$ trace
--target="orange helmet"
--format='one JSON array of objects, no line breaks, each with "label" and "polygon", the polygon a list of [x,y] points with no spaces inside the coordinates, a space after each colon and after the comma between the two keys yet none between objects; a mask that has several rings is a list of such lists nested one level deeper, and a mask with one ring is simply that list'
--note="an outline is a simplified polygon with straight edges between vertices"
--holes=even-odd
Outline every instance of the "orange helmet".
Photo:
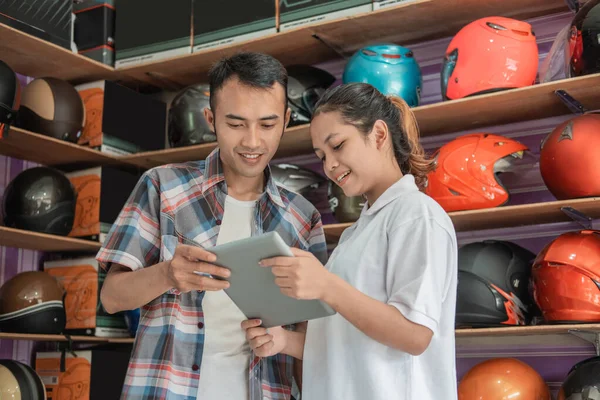
[{"label": "orange helmet", "polygon": [[497,358],[484,361],[471,368],[463,377],[458,387],[458,400],[503,400],[507,399],[514,400],[551,400],[550,393],[547,385],[538,373],[528,364],[513,358]]},{"label": "orange helmet", "polygon": [[595,322],[600,320],[600,231],[592,230],[581,230],[581,231],[562,234],[545,247],[538,255],[533,263],[531,280],[534,299],[539,307],[545,320],[549,322]]},{"label": "orange helmet", "polygon": [[526,146],[512,139],[497,135],[484,133],[462,135],[441,147],[435,154],[437,164],[436,169],[429,174],[426,193],[434,199],[448,212],[463,210],[488,208],[500,206],[508,201],[509,194],[497,178],[497,174],[507,170],[517,158],[522,158],[524,151],[529,149]]},{"label": "orange helmet", "polygon": [[542,140],[540,155],[540,171],[543,179],[550,192],[559,200],[600,195],[600,160],[596,151],[600,146],[600,115],[586,114],[571,119],[560,124]]},{"label": "orange helmet", "polygon": [[475,21],[462,28],[454,37],[446,50],[441,77],[442,96],[445,100],[462,98],[473,95],[533,85],[537,76],[538,66],[538,46],[530,24],[513,19],[501,17],[487,17]]}]

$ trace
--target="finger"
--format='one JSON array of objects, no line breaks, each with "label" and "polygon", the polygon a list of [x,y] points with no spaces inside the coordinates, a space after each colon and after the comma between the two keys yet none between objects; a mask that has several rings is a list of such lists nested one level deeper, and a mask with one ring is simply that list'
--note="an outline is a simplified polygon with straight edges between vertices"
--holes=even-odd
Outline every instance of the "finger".
[{"label": "finger", "polygon": [[302,250],[298,248],[290,247],[292,254],[296,257],[308,257],[313,256],[313,254],[309,252]]},{"label": "finger", "polygon": [[256,351],[255,352],[258,356],[263,357],[269,355],[271,350],[274,345],[274,341],[270,341],[254,350]]},{"label": "finger", "polygon": [[290,267],[272,267],[271,272],[277,277],[283,278],[285,277],[289,277],[291,273]]},{"label": "finger", "polygon": [[273,336],[268,334],[264,335],[262,335],[258,336],[251,340],[249,342],[251,348],[256,349],[273,340]]},{"label": "finger", "polygon": [[246,320],[242,321],[241,325],[242,329],[247,330],[247,329],[260,326],[262,323],[263,322],[259,319],[248,319],[250,320]]},{"label": "finger", "polygon": [[176,248],[175,254],[181,255],[191,261],[196,261],[198,260],[208,262],[215,262],[217,258],[214,254],[209,252],[206,250],[196,246],[185,245],[180,243]]},{"label": "finger", "polygon": [[231,273],[229,269],[227,268],[204,262],[191,261],[184,258],[180,258],[177,263],[177,267],[191,273],[201,273],[208,274],[224,278],[230,277]]},{"label": "finger", "polygon": [[295,257],[274,257],[272,258],[264,259],[260,261],[260,265],[265,267],[280,266],[287,266],[292,265],[295,261]]},{"label": "finger", "polygon": [[295,295],[293,289],[289,288],[281,288],[280,291],[285,295],[292,298],[296,299],[299,297]]},{"label": "finger", "polygon": [[248,341],[254,340],[255,338],[268,335],[268,332],[266,328],[251,328],[246,331],[246,337]]},{"label": "finger", "polygon": [[275,284],[279,286],[281,288],[291,288],[292,283],[290,279],[288,278],[276,278],[275,280]]},{"label": "finger", "polygon": [[205,276],[191,275],[189,279],[189,284],[194,288],[202,291],[207,290],[214,291],[226,289],[230,287],[230,283],[223,280],[219,280]]}]

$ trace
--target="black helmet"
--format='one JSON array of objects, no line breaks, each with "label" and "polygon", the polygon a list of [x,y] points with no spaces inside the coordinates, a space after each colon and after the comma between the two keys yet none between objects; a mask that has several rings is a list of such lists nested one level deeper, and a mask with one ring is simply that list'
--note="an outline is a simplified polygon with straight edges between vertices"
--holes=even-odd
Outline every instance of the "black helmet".
[{"label": "black helmet", "polygon": [[18,126],[27,130],[59,139],[75,143],[77,142],[85,125],[85,109],[83,101],[77,90],[69,82],[56,78],[47,77],[34,79],[24,88],[18,120]]},{"label": "black helmet", "polygon": [[65,236],[69,234],[73,226],[77,195],[73,185],[63,173],[53,168],[41,166],[25,170],[19,174],[10,182],[5,191],[3,202],[4,224],[9,227],[45,233]]},{"label": "black helmet", "polygon": [[2,137],[4,130],[9,128],[14,122],[17,116],[20,103],[21,91],[21,85],[14,71],[4,62],[0,59],[0,137]]},{"label": "black helmet", "polygon": [[600,357],[596,356],[581,361],[574,365],[570,370],[565,380],[561,386],[558,396],[558,400],[593,400],[600,399]]},{"label": "black helmet", "polygon": [[286,189],[299,194],[304,197],[314,205],[319,203],[319,189],[327,183],[327,179],[317,173],[305,168],[302,168],[296,165],[283,163],[279,163],[271,166],[271,172],[275,181]]},{"label": "black helmet", "polygon": [[330,182],[328,195],[330,208],[335,218],[339,223],[354,222],[359,218],[366,201],[364,197],[362,196],[347,197],[341,188],[337,184]]},{"label": "black helmet", "polygon": [[216,135],[210,128],[204,116],[204,108],[210,108],[209,100],[210,98],[209,85],[205,84],[192,85],[180,91],[172,101],[169,110],[168,134],[170,147],[180,147],[212,142],[216,141]]},{"label": "black helmet", "polygon": [[30,366],[19,361],[7,359],[0,359],[0,395],[7,396],[2,398],[21,400],[46,400],[47,398],[45,387],[41,378],[35,370]]},{"label": "black helmet", "polygon": [[316,104],[326,89],[330,87],[336,80],[334,76],[324,70],[308,65],[294,65],[286,67],[288,74],[288,103],[291,110],[291,117],[288,127],[309,123]]},{"label": "black helmet", "polygon": [[532,264],[536,254],[511,242],[490,240],[465,245],[458,250],[458,281],[456,315],[456,327],[478,327],[516,325],[525,325],[530,323],[534,305],[529,289]]}]

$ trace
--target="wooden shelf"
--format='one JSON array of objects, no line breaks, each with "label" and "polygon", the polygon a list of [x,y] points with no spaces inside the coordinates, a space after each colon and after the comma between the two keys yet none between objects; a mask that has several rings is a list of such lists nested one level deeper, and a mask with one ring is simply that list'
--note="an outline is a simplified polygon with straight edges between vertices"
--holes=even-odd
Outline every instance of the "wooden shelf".
[{"label": "wooden shelf", "polygon": [[[0,339],[9,340],[20,340],[43,341],[58,341],[62,342],[68,340],[66,336],[62,335],[33,334],[4,333],[3,331],[0,335]],[[123,343],[128,344],[134,342],[134,338],[112,338],[106,337],[84,336],[70,336],[71,340],[75,342],[91,342],[114,343]]]},{"label": "wooden shelf", "polygon": [[600,324],[564,324],[562,325],[545,325],[523,326],[514,326],[487,328],[466,328],[456,329],[456,337],[470,337],[493,336],[529,335],[562,334],[566,334],[570,330],[587,330],[600,332]]},{"label": "wooden shelf", "polygon": [[120,164],[124,162],[117,157],[108,155],[99,151],[44,135],[24,130],[19,128],[12,127],[7,134],[5,133],[4,137],[0,139],[0,154],[12,157],[31,161],[50,166],[54,165],[74,163],[92,163],[97,165]]},{"label": "wooden shelf", "polygon": [[[594,218],[600,218],[600,197],[568,200],[500,207],[487,209],[455,212],[449,213],[457,232],[489,229],[493,229],[567,221],[572,220],[560,208],[565,207],[571,207],[588,216]],[[337,242],[345,229],[349,227],[351,223],[325,225],[324,230],[328,241]]]},{"label": "wooden shelf", "polygon": [[0,226],[0,246],[11,247],[43,251],[84,251],[95,252],[99,250],[102,245],[98,242],[68,237],[47,234],[27,231],[23,230]]},{"label": "wooden shelf", "polygon": [[4,24],[0,23],[0,49],[1,59],[5,62],[16,72],[27,76],[38,77],[50,76],[66,80],[76,84],[101,79],[119,79],[120,74],[111,67],[68,50],[62,47],[23,32]]},{"label": "wooden shelf", "polygon": [[348,55],[367,43],[380,42],[392,42],[408,45],[412,43],[454,35],[465,25],[478,18],[494,15],[525,19],[569,10],[563,0],[415,0],[397,6],[306,26],[239,43],[145,64],[117,69],[125,75],[162,87],[172,87],[173,83],[183,86],[205,80],[208,71],[212,64],[222,57],[241,51],[257,51],[273,55],[285,65],[297,63],[310,64],[318,63],[340,57],[340,53]]}]

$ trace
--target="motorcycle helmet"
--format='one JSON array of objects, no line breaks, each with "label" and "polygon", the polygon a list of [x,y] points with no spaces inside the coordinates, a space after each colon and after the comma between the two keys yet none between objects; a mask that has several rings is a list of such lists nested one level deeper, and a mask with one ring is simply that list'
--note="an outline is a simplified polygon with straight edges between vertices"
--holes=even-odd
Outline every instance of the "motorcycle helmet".
[{"label": "motorcycle helmet", "polygon": [[600,172],[600,160],[598,160],[596,149],[600,148],[600,115],[592,114],[586,114],[571,119],[562,123],[546,136],[541,145],[539,165],[542,177],[550,192],[559,200],[574,198],[588,197],[600,195],[600,176],[595,175],[596,171]]},{"label": "motorcycle helmet", "polygon": [[85,124],[85,109],[83,101],[78,92],[71,84],[61,79],[47,77],[35,79],[28,84],[23,91],[21,106],[19,111],[18,126],[30,131],[70,142],[77,143]]},{"label": "motorcycle helmet", "polygon": [[329,186],[329,202],[330,208],[336,220],[340,223],[354,222],[359,218],[366,202],[366,199],[362,196],[349,197],[345,195],[341,187],[336,184],[331,182]]},{"label": "motorcycle helmet", "polygon": [[22,171],[10,182],[5,191],[3,202],[4,223],[8,227],[38,232],[65,236],[69,234],[72,229],[74,220],[77,194],[71,182],[61,171],[48,167],[35,167]]},{"label": "motorcycle helmet", "polygon": [[458,385],[458,400],[504,399],[517,400],[552,400],[549,388],[537,371],[527,364],[514,358],[493,358],[482,362],[476,365],[465,374]]},{"label": "motorcycle helmet", "polygon": [[4,359],[0,359],[0,399],[23,400],[46,400],[46,390],[41,378],[33,368],[26,364],[15,360]]},{"label": "motorcycle helmet", "polygon": [[21,97],[21,86],[15,72],[4,62],[0,59],[0,139],[3,135],[14,122],[15,122],[20,105]]},{"label": "motorcycle helmet", "polygon": [[539,70],[540,82],[548,82],[568,78],[587,75],[600,72],[600,44],[597,39],[600,34],[600,0],[590,0],[583,4],[570,23],[563,28],[557,35],[549,52]]},{"label": "motorcycle helmet", "polygon": [[447,48],[444,59],[441,76],[441,92],[444,100],[449,100],[498,91],[534,85],[538,69],[538,48],[535,36],[530,24],[510,18],[498,17],[485,17],[472,22],[461,29],[454,37]]},{"label": "motorcycle helmet", "polygon": [[559,391],[557,400],[594,400],[600,398],[600,357],[596,356],[581,361],[575,364],[570,370]]},{"label": "motorcycle helmet", "polygon": [[45,272],[39,271],[30,271],[17,274],[3,284],[0,288],[0,332],[36,334],[61,334],[66,327],[66,316],[64,302],[66,291],[56,278]]},{"label": "motorcycle helmet", "polygon": [[532,290],[534,299],[540,309],[545,320],[550,323],[593,322],[600,322],[600,231],[592,230],[580,230],[582,231],[564,233],[552,241],[539,253],[534,261],[532,269]]},{"label": "motorcycle helmet", "polygon": [[476,133],[461,136],[442,146],[434,155],[436,162],[436,168],[428,174],[428,183],[425,192],[439,203],[446,212],[497,207],[506,203],[509,199],[509,193],[498,178],[500,174],[510,170],[516,161],[522,158],[527,147],[512,139],[498,135],[483,133]]},{"label": "motorcycle helmet", "polygon": [[138,329],[141,312],[140,308],[137,308],[133,310],[128,310],[124,312],[124,316],[126,325],[129,332],[132,337],[135,337]]},{"label": "motorcycle helmet", "polygon": [[174,148],[195,145],[205,143],[216,142],[216,136],[210,127],[204,116],[204,108],[210,108],[209,100],[210,96],[209,84],[198,84],[189,86],[178,93],[176,97],[171,102],[168,115],[169,120],[168,127],[168,134],[170,146]]},{"label": "motorcycle helmet", "polygon": [[367,83],[375,87],[384,95],[395,95],[401,98],[411,107],[415,107],[420,104],[421,92],[423,84],[422,79],[422,73],[419,65],[410,49],[394,44],[380,44],[365,47],[357,51],[346,64],[343,75],[343,83],[358,82]]},{"label": "motorcycle helmet", "polygon": [[471,243],[461,247],[458,252],[458,280],[456,314],[455,320],[457,327],[485,327],[515,325],[528,325],[531,320],[534,303],[529,291],[529,285],[532,264],[536,254],[516,244],[505,241],[488,240],[480,242]]},{"label": "motorcycle helmet", "polygon": [[313,114],[314,108],[317,102],[326,90],[335,82],[336,78],[327,71],[308,65],[293,65],[286,67],[288,74],[288,85],[287,90],[288,102],[291,112],[289,127],[309,123]]},{"label": "motorcycle helmet", "polygon": [[282,163],[271,165],[271,171],[274,181],[289,191],[297,193],[301,195],[314,205],[319,203],[319,189],[327,183],[327,179],[315,172],[292,164]]}]

